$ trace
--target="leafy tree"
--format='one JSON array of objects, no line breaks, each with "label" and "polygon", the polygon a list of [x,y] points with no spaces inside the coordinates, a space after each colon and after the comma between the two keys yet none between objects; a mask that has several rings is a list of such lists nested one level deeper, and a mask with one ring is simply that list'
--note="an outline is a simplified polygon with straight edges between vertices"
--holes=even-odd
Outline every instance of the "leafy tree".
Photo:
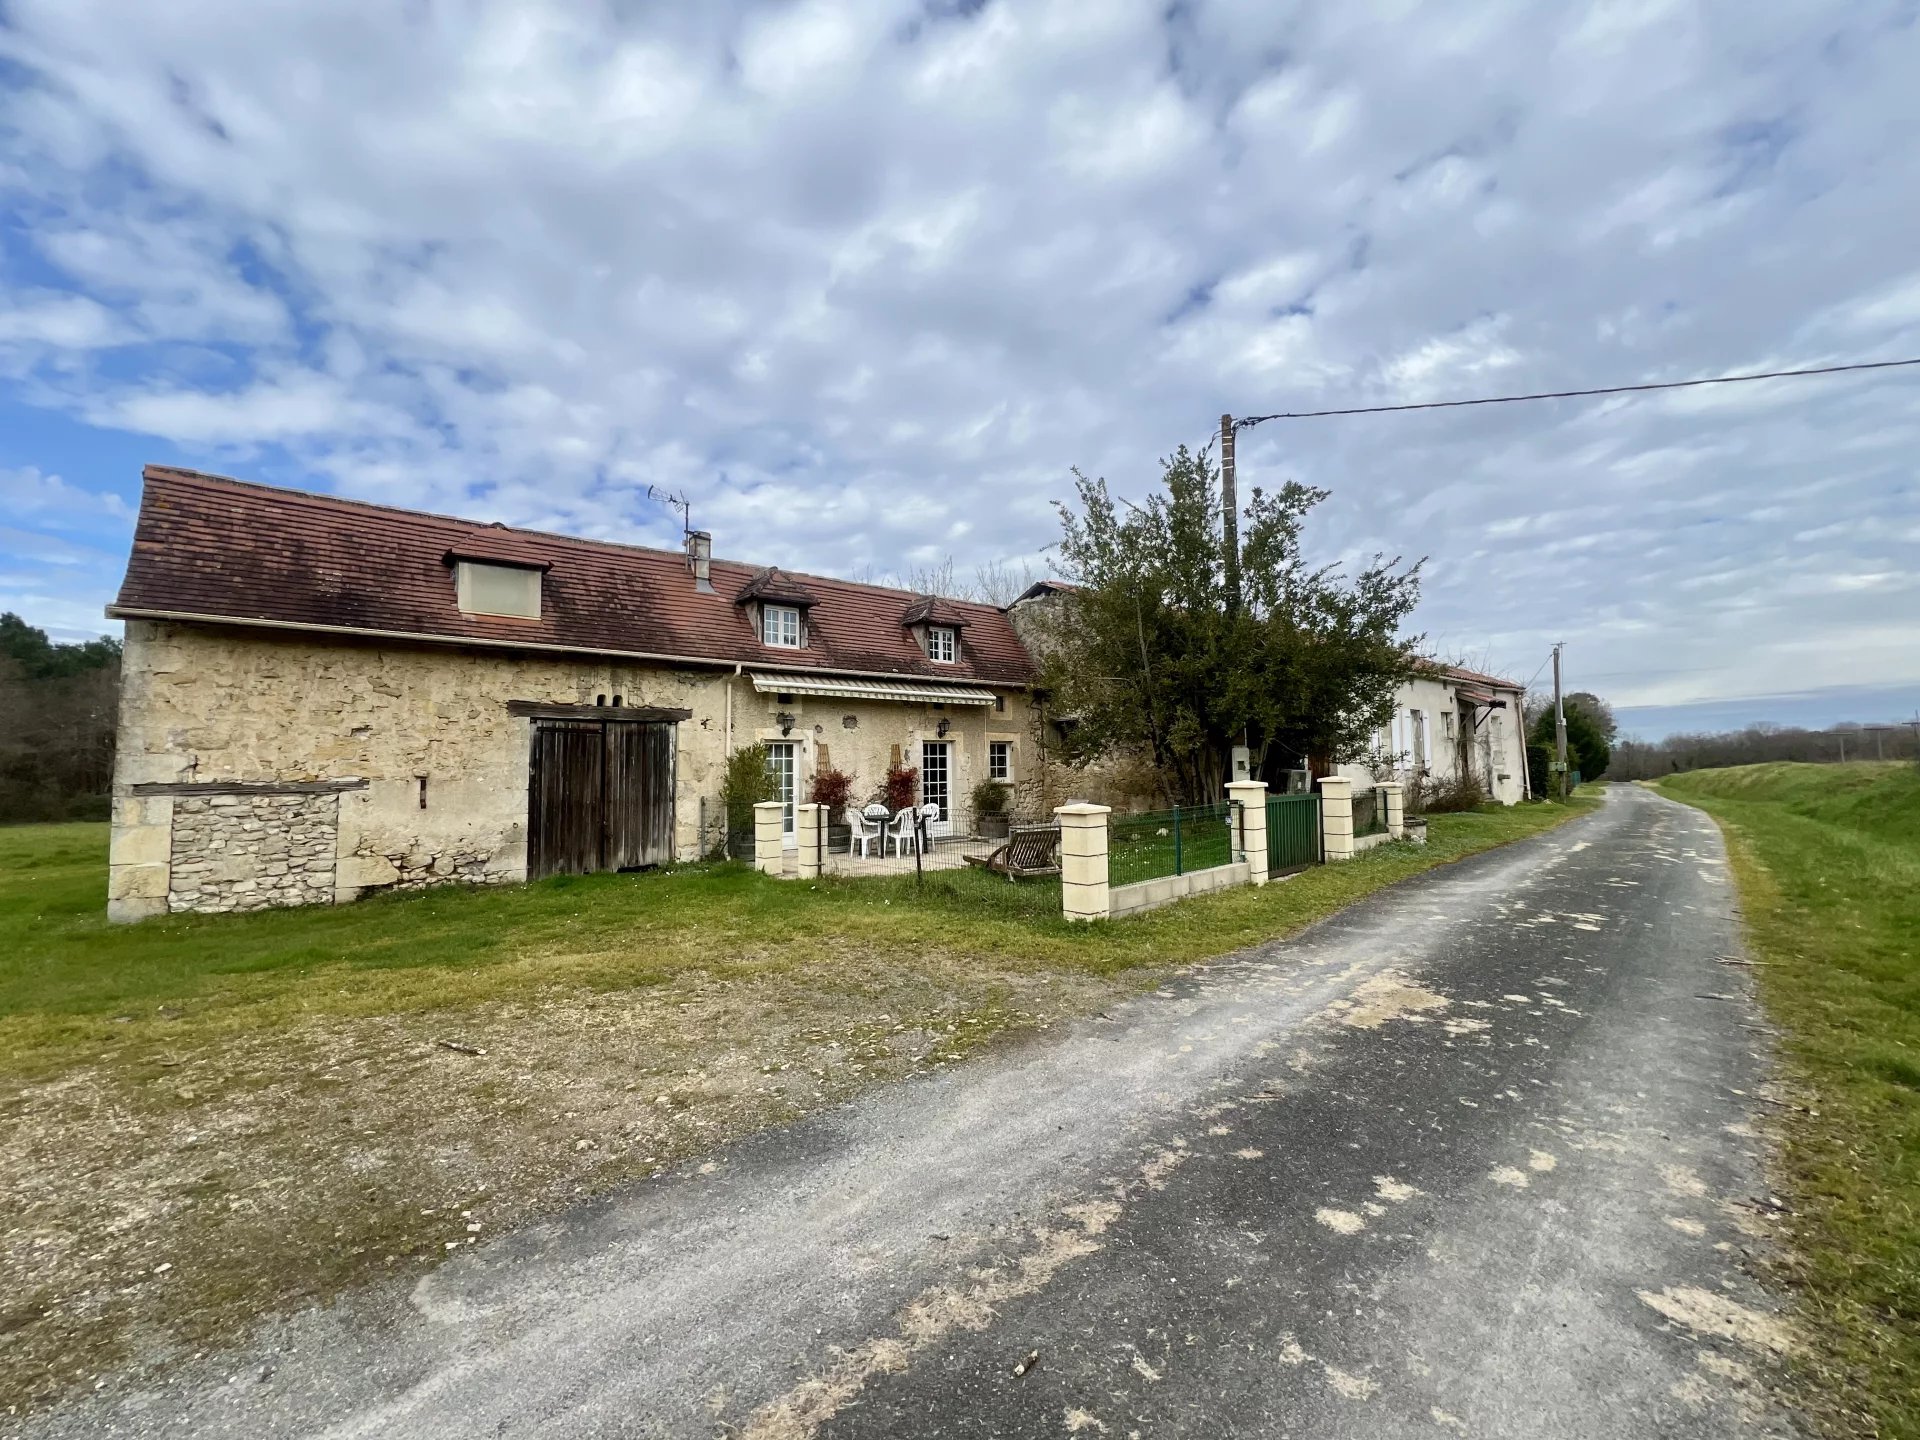
[{"label": "leafy tree", "polygon": [[1217,469],[1207,449],[1196,454],[1183,447],[1163,463],[1163,491],[1123,511],[1104,481],[1075,472],[1079,510],[1062,505],[1061,567],[1080,588],[1042,638],[1043,680],[1066,718],[1066,759],[1079,762],[1122,753],[1148,756],[1175,802],[1217,800],[1234,744],[1249,744],[1261,775],[1307,763],[1322,773],[1367,751],[1374,733],[1390,717],[1397,686],[1410,674],[1417,639],[1399,633],[1418,598],[1418,566],[1380,557],[1349,580],[1337,566],[1311,567],[1300,552],[1305,519],[1328,492],[1289,481],[1273,494],[1255,488],[1241,516],[1238,596],[1229,590]]},{"label": "leafy tree", "polygon": [[0,823],[40,820],[106,818],[114,760],[120,652],[120,641],[104,638],[79,644],[57,644],[13,613],[0,614]]},{"label": "leafy tree", "polygon": [[1579,707],[1591,717],[1610,748],[1618,740],[1618,724],[1611,705],[1591,692],[1580,691],[1569,694],[1564,702],[1567,707]]},{"label": "leafy tree", "polygon": [[[1611,758],[1611,746],[1601,722],[1585,702],[1595,698],[1578,694],[1565,697],[1563,703],[1567,732],[1568,764],[1585,780],[1597,779],[1606,774]],[[1555,741],[1555,722],[1551,704],[1535,720],[1530,738],[1534,743],[1545,747],[1551,757]]]},{"label": "leafy tree", "polygon": [[18,673],[26,679],[46,679],[62,677],[114,666],[120,659],[121,643],[117,638],[103,637],[80,643],[53,643],[43,630],[30,625],[14,612],[0,613],[0,655],[12,659],[18,667]]}]

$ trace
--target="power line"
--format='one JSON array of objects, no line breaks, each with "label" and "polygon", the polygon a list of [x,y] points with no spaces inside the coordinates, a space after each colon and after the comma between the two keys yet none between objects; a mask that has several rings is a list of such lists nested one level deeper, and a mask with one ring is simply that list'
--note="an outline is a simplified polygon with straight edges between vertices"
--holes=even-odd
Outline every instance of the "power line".
[{"label": "power line", "polygon": [[1702,386],[1743,383],[1773,379],[1811,377],[1863,371],[1920,366],[1920,357],[1897,360],[1853,363],[1821,367],[1583,389],[1475,398],[1469,399],[1279,413],[1241,417],[1232,422],[1236,432],[1272,420],[1288,420],[1428,410],[1683,389]]}]

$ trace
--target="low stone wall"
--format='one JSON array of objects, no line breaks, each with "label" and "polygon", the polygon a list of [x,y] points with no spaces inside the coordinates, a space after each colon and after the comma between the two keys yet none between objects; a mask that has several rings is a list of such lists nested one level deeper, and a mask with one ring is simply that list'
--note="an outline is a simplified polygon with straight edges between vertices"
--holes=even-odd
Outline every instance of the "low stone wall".
[{"label": "low stone wall", "polygon": [[1109,888],[1109,918],[1116,918],[1156,908],[1191,896],[1251,883],[1251,869],[1245,861]]},{"label": "low stone wall", "polygon": [[214,913],[331,902],[334,898],[339,802],[338,794],[229,794],[196,797],[176,795],[173,800],[168,905],[169,911]]}]

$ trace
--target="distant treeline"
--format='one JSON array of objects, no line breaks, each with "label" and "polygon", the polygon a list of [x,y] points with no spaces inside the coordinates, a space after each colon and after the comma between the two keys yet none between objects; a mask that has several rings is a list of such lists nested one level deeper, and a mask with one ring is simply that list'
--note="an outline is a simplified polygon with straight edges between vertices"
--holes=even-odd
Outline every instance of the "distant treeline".
[{"label": "distant treeline", "polygon": [[1611,753],[1610,778],[1625,780],[1648,779],[1679,772],[1778,761],[1833,763],[1875,759],[1912,760],[1918,754],[1913,726],[1894,724],[1879,728],[1850,724],[1823,731],[1758,723],[1734,732],[1671,735],[1657,742],[1619,741]]},{"label": "distant treeline", "polygon": [[58,644],[13,613],[0,614],[0,823],[109,817],[121,650],[119,640],[104,638],[77,644]]}]

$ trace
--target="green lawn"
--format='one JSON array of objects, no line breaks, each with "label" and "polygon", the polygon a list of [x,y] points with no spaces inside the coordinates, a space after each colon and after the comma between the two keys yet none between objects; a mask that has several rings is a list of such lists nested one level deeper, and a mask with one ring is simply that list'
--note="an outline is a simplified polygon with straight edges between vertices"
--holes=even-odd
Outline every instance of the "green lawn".
[{"label": "green lawn", "polygon": [[1810,1114],[1785,1110],[1778,1126],[1805,1312],[1843,1412],[1865,1411],[1883,1436],[1920,1437],[1920,769],[1895,764],[1811,765],[1782,763],[1689,773],[1663,780],[1661,790],[1708,811],[1727,834],[1764,1002],[1783,1032],[1784,1063]]},{"label": "green lawn", "polygon": [[1533,805],[1433,817],[1427,847],[1385,846],[1348,865],[1315,868],[1280,885],[1221,893],[1112,925],[1072,926],[1059,917],[1057,884],[1013,884],[977,869],[884,879],[778,882],[735,864],[685,866],[667,873],[568,877],[488,890],[446,888],[329,907],[224,916],[175,916],[119,927],[104,922],[104,825],[0,827],[0,1072],[67,1063],[103,1040],[119,1046],[165,1009],[165,1030],[249,1028],[322,1013],[363,1014],[446,1008],[560,986],[610,990],[655,986],[686,970],[727,972],[830,955],[837,944],[900,954],[990,954],[1002,962],[1111,975],[1137,967],[1185,963],[1287,933],[1399,878],[1547,828],[1580,808]]},{"label": "green lawn", "polygon": [[136,1336],[199,1349],[265,1311],[319,1300],[375,1275],[427,1268],[484,1224],[485,1234],[706,1153],[733,1137],[840,1102],[868,1084],[961,1060],[997,1035],[1092,1013],[1166,977],[1175,967],[1289,933],[1397,880],[1563,822],[1592,802],[1433,817],[1427,847],[1391,846],[1263,888],[1216,893],[1125,921],[1071,927],[1058,916],[1058,884],[1015,884],[978,870],[870,880],[776,881],[732,864],[382,897],[352,906],[105,924],[105,826],[0,827],[0,1212],[34,1244],[0,1247],[0,1403],[42,1403],[141,1353]]}]

